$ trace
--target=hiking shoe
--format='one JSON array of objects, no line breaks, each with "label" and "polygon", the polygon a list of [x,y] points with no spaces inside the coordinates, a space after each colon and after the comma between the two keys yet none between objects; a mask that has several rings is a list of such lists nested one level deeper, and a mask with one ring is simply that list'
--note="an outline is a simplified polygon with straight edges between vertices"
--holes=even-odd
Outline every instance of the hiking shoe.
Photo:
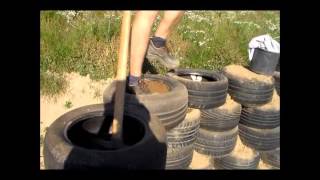
[{"label": "hiking shoe", "polygon": [[151,60],[155,59],[159,60],[161,64],[162,64],[168,68],[170,69],[174,69],[178,67],[179,65],[179,61],[177,60],[171,55],[170,54],[167,47],[166,46],[158,48],[156,47],[152,41],[151,39],[149,42],[149,44],[146,57],[147,58]]}]

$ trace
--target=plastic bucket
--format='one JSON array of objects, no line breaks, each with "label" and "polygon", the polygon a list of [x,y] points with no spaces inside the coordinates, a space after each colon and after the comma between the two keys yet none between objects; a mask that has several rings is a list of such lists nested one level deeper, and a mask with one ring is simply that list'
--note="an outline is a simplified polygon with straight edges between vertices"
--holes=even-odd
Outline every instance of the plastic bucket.
[{"label": "plastic bucket", "polygon": [[264,49],[256,48],[253,55],[252,59],[249,66],[250,70],[259,74],[270,75],[270,76],[273,75],[274,71],[275,71],[280,57],[280,53],[275,53],[263,50]]}]

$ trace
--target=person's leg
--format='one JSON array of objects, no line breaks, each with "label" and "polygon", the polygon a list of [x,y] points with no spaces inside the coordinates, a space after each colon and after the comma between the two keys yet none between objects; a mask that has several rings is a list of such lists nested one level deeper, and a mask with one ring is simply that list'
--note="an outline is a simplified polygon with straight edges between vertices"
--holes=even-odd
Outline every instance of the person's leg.
[{"label": "person's leg", "polygon": [[164,16],[160,23],[158,28],[154,35],[157,37],[160,37],[164,39],[167,39],[172,30],[172,29],[180,20],[184,13],[184,11],[165,11],[164,14]]},{"label": "person's leg", "polygon": [[185,11],[166,11],[165,10],[163,19],[162,19],[158,28],[154,35],[150,40],[150,42],[147,53],[147,58],[150,59],[156,59],[160,61],[163,65],[170,69],[173,69],[178,67],[179,65],[179,61],[177,60],[171,55],[166,47],[166,40],[170,34],[174,26],[178,23],[182,16],[184,12]]},{"label": "person's leg", "polygon": [[131,36],[131,42],[130,63],[130,74],[131,78],[137,77],[141,77],[142,71],[142,67],[146,51],[148,46],[149,38],[152,26],[155,19],[158,13],[158,11],[137,11],[133,22]]}]

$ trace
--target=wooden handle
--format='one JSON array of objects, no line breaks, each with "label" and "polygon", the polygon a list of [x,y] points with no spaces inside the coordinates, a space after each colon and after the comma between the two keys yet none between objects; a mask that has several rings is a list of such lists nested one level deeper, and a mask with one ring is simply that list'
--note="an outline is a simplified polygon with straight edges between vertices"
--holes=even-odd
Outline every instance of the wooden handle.
[{"label": "wooden handle", "polygon": [[115,105],[114,103],[114,115],[112,127],[112,133],[114,138],[116,138],[121,141],[122,139],[122,127],[123,121],[124,103],[126,80],[127,73],[126,72],[128,59],[129,47],[130,38],[131,20],[131,12],[129,11],[124,11],[122,20],[120,38],[120,47],[118,57],[118,62],[116,80]]}]

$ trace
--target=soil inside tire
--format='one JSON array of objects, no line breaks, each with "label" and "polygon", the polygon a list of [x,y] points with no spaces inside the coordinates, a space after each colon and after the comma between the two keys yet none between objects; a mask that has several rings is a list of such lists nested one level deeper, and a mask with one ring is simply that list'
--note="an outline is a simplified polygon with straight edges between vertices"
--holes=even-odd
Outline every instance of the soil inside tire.
[{"label": "soil inside tire", "polygon": [[231,153],[230,155],[233,156],[243,159],[249,159],[253,157],[254,155],[255,157],[255,153],[253,149],[243,144],[239,136],[237,136],[237,141],[234,149]]},{"label": "soil inside tire", "polygon": [[280,111],[280,98],[275,89],[273,92],[272,100],[270,102],[259,107],[258,108],[258,109],[263,110],[271,110]]},{"label": "soil inside tire", "polygon": [[[118,142],[116,139],[112,138],[112,135],[108,133],[108,131],[111,125],[113,118],[112,116],[100,117],[95,117],[82,120],[68,126],[66,129],[65,137],[69,140],[69,142],[76,146],[78,146],[86,149],[105,150],[115,150],[124,148],[128,146],[132,146],[142,140],[145,134],[145,130],[143,125],[136,119],[132,117],[124,115],[123,124],[123,143]],[[93,134],[89,132],[83,127],[83,123],[88,121],[100,121],[106,121],[99,131],[103,133]],[[101,124],[99,123],[95,123],[96,125]]]},{"label": "soil inside tire", "polygon": [[229,65],[223,68],[223,71],[228,74],[234,77],[236,77],[252,81],[258,81],[266,83],[271,84],[273,83],[272,78],[272,76],[267,76],[255,73],[244,67],[240,65],[236,65],[232,64],[233,65]]},{"label": "soil inside tire", "polygon": [[150,80],[146,80],[147,87],[151,93],[165,93],[170,91],[170,87],[165,83],[160,81]]},{"label": "soil inside tire", "polygon": [[187,113],[189,113],[193,111],[193,109],[188,107],[187,109]]},{"label": "soil inside tire", "polygon": [[[169,92],[171,89],[166,83],[161,81],[155,80],[145,79],[144,82],[146,86],[146,87],[149,91],[150,92],[145,94],[153,94],[157,93],[160,94]],[[131,93],[129,92],[127,91],[127,93]]]},{"label": "soil inside tire", "polygon": [[241,109],[241,105],[232,99],[230,95],[228,93],[227,96],[225,104],[221,105],[223,106],[217,107],[217,108],[221,110],[224,110],[228,112],[233,112],[235,107],[239,106]]}]

